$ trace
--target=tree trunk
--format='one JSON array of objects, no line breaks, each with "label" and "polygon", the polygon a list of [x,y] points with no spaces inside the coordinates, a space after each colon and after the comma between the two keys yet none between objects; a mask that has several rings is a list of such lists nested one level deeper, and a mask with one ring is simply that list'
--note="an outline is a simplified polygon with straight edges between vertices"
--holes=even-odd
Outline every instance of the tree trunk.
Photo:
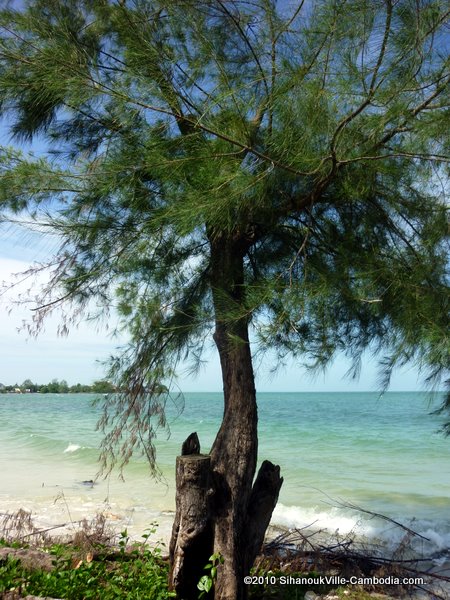
[{"label": "tree trunk", "polygon": [[[279,469],[274,468],[271,486],[267,486],[267,478],[259,479],[259,483],[252,493],[252,484],[256,469],[258,442],[257,433],[257,409],[255,385],[248,331],[248,319],[244,303],[244,249],[239,244],[217,239],[211,242],[212,287],[216,318],[216,327],[214,338],[219,353],[222,373],[224,396],[224,413],[222,423],[211,451],[214,492],[212,510],[214,533],[214,552],[221,554],[224,560],[218,571],[215,593],[215,600],[240,600],[246,597],[246,589],[243,580],[261,547],[265,531],[277,500],[282,481],[279,475]],[[266,496],[266,502],[258,503],[258,497]],[[252,513],[248,508],[257,506],[258,510]],[[267,462],[267,471],[272,470]]]},{"label": "tree trunk", "polygon": [[[211,251],[211,285],[215,310],[216,325],[214,339],[219,353],[222,373],[224,397],[224,411],[222,423],[211,450],[211,479],[212,495],[205,493],[208,486],[206,474],[185,477],[186,461],[193,460],[190,456],[177,458],[177,510],[171,544],[171,584],[182,600],[196,600],[198,594],[191,580],[181,595],[180,583],[190,570],[200,574],[209,556],[199,555],[199,546],[195,540],[201,539],[208,553],[219,553],[224,561],[218,568],[214,591],[214,600],[244,600],[247,595],[244,579],[260,550],[282,483],[278,467],[265,460],[252,487],[256,468],[258,443],[257,432],[257,404],[244,293],[244,245],[223,237],[213,239],[210,235]],[[192,508],[194,497],[198,498],[200,510]]]},{"label": "tree trunk", "polygon": [[176,463],[176,515],[173,527],[169,551],[170,555],[170,563],[169,588],[177,593],[177,597],[183,600],[197,600],[199,593],[197,585],[201,577],[206,573],[203,569],[212,553],[213,546],[211,521],[209,511],[211,491],[211,461],[210,456],[195,454],[186,456],[178,456]]}]

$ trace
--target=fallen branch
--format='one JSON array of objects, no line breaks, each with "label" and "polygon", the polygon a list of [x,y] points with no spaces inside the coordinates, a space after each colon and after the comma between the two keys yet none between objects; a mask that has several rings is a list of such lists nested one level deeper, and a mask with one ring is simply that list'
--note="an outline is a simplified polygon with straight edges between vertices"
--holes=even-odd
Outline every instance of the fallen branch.
[{"label": "fallen branch", "polygon": [[345,502],[346,503],[337,502],[338,507],[347,508],[372,516],[374,518],[378,518],[385,521],[389,522],[405,531],[411,535],[422,539],[426,541],[430,541],[430,539],[415,531],[401,523],[388,516],[372,511],[363,508],[354,504]]}]

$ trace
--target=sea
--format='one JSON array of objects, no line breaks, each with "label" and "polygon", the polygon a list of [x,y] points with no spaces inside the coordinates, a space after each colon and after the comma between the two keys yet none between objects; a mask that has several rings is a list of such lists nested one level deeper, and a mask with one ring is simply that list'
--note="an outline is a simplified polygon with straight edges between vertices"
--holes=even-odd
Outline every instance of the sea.
[{"label": "sea", "polygon": [[[393,549],[406,543],[415,545],[417,553],[442,564],[450,561],[450,440],[440,432],[446,416],[432,414],[443,398],[418,392],[366,393],[340,393],[262,393],[258,394],[259,414],[259,457],[280,465],[284,481],[272,520],[272,533],[296,528],[304,531],[321,531],[340,539],[353,536]],[[223,407],[221,393],[187,393],[167,406],[170,434],[162,430],[157,440],[157,459],[160,471],[159,479],[152,478],[146,460],[139,456],[133,457],[123,473],[124,481],[116,469],[106,478],[98,477],[101,434],[96,428],[101,408],[93,403],[95,396],[87,394],[0,394],[0,512],[3,517],[21,508],[30,512],[37,528],[55,531],[75,529],[79,521],[103,514],[112,528],[137,539],[157,524],[155,535],[162,544],[168,543],[175,509],[175,462],[183,441],[193,430],[198,433],[203,453],[209,451],[220,423]],[[420,535],[414,537],[405,527]]]}]

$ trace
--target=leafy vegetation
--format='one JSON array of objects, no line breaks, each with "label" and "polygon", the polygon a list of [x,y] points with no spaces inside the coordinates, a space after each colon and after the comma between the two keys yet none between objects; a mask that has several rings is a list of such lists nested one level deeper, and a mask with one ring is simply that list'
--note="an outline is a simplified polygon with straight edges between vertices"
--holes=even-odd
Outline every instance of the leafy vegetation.
[{"label": "leafy vegetation", "polygon": [[218,553],[213,555],[209,558],[209,562],[205,565],[204,569],[207,573],[201,577],[196,587],[200,590],[199,599],[206,597],[209,592],[213,589],[217,576],[217,570],[223,562],[223,557]]},{"label": "leafy vegetation", "polygon": [[[290,355],[314,369],[325,369],[339,352],[350,357],[356,377],[364,350],[378,356],[384,389],[395,367],[413,362],[436,386],[446,376],[450,362],[449,326],[447,184],[449,157],[448,3],[443,0],[300,0],[294,4],[262,0],[162,1],[23,0],[0,10],[0,110],[17,145],[0,149],[0,204],[4,219],[19,214],[62,241],[56,255],[48,261],[49,282],[36,292],[32,330],[38,333],[51,310],[62,309],[62,332],[83,318],[104,318],[116,306],[130,343],[111,361],[108,375],[120,392],[106,399],[101,426],[105,432],[102,467],[125,466],[138,447],[155,467],[154,437],[166,425],[165,410],[181,360],[191,359],[194,371],[201,364],[204,348],[214,341],[220,356],[224,394],[224,417],[210,453],[214,498],[196,530],[206,530],[205,556],[220,553],[224,558],[213,590],[216,600],[242,600],[247,595],[242,583],[262,543],[282,483],[279,468],[265,460],[258,475],[257,406],[253,365],[255,350],[275,352],[274,370]],[[179,558],[203,567],[193,540]],[[39,157],[17,146],[22,141],[40,141]]]},{"label": "leafy vegetation", "polygon": [[79,383],[69,386],[65,380],[58,381],[57,378],[46,384],[33,383],[30,379],[26,379],[22,384],[4,385],[0,384],[0,393],[50,393],[54,394],[63,393],[97,393],[102,394],[114,392],[116,389],[114,385],[105,380],[95,381],[92,385],[81,384]]},{"label": "leafy vegetation", "polygon": [[[69,600],[165,600],[175,596],[167,587],[169,565],[162,559],[159,547],[153,550],[135,544],[131,549],[127,548],[126,533],[121,539],[119,553],[107,555],[104,548],[100,548],[101,556],[96,558],[91,552],[80,559],[77,550],[63,544],[57,544],[49,548],[49,553],[54,556],[54,569],[50,571],[24,568],[18,559],[9,558],[0,563],[0,594],[13,591],[22,595],[29,594],[62,598]],[[253,575],[255,583],[248,585],[249,600],[301,600],[309,589],[314,589],[315,594],[323,594],[330,590],[331,585],[303,585],[284,583],[282,579],[318,576],[315,572],[305,573],[274,570],[266,572],[261,571]],[[211,564],[204,566],[208,574],[199,581],[198,590],[198,600],[207,599],[217,577],[213,570],[221,563],[219,557],[212,557]],[[344,596],[340,589],[340,596],[356,600],[369,599],[369,595],[361,590],[352,590],[351,596]]]},{"label": "leafy vegetation", "polygon": [[[24,568],[18,559],[9,558],[0,563],[0,594],[13,591],[22,595],[29,594],[62,598],[66,600],[166,600],[176,595],[169,591],[167,583],[169,566],[167,560],[162,560],[159,547],[153,550],[136,544],[131,548],[127,548],[126,533],[119,544],[121,548],[118,553],[107,555],[104,547],[96,549],[102,553],[96,558],[91,554],[84,555],[84,559],[80,559],[78,550],[63,544],[55,544],[49,548],[49,552],[54,558],[53,563],[54,569],[50,571]],[[320,577],[318,573],[312,571],[308,573],[286,570],[252,571],[253,583],[248,585],[249,600],[302,600],[308,590],[313,590],[315,594],[325,594],[334,588],[329,584],[288,583],[300,578]],[[209,575],[203,576],[198,585],[198,600],[209,598],[217,575],[213,571],[221,562],[218,557],[212,557],[211,564],[204,566]],[[333,594],[343,600],[369,600],[373,597],[362,588],[352,586],[335,589]],[[15,547],[21,547],[16,542]]]},{"label": "leafy vegetation", "polygon": [[30,594],[75,600],[93,599],[110,600],[116,599],[133,600],[166,600],[169,596],[167,585],[168,577],[168,563],[161,560],[161,548],[149,549],[145,543],[135,544],[130,547],[126,532],[123,532],[119,545],[119,553],[114,553],[103,546],[98,547],[88,553],[80,554],[80,549],[60,544],[51,546],[48,551],[54,558],[53,563],[54,567],[51,571],[24,568],[19,560],[9,558],[0,565],[0,594],[14,589],[23,595]]}]

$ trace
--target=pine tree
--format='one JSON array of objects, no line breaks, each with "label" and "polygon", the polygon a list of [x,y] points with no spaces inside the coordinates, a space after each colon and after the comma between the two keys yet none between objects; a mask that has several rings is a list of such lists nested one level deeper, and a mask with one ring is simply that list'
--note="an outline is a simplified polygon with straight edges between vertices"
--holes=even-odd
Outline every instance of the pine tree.
[{"label": "pine tree", "polygon": [[[29,155],[15,147],[1,148],[0,201],[4,215],[25,212],[61,239],[61,249],[49,265],[51,280],[36,302],[35,327],[55,308],[63,305],[68,320],[82,318],[94,298],[101,312],[116,304],[131,341],[122,354],[112,359],[108,376],[120,391],[108,399],[103,420],[105,469],[118,460],[123,466],[140,443],[155,467],[153,440],[157,427],[165,424],[164,409],[179,362],[188,356],[196,364],[212,337],[220,355],[224,392],[224,417],[210,454],[213,490],[203,548],[207,556],[214,551],[223,555],[215,589],[216,600],[244,599],[243,579],[258,552],[282,483],[278,468],[266,461],[254,483],[257,457],[257,409],[251,349],[276,349],[279,364],[289,354],[307,362],[311,368],[324,368],[339,351],[351,356],[356,375],[364,349],[379,355],[385,386],[395,365],[415,361],[433,381],[445,375],[449,362],[447,209],[449,125],[447,4],[442,0],[300,0],[294,5],[268,0],[155,1],[137,0],[28,0],[1,10],[0,81],[1,110],[16,141],[40,141],[40,156]],[[205,561],[187,548],[185,560],[201,568]]]}]

